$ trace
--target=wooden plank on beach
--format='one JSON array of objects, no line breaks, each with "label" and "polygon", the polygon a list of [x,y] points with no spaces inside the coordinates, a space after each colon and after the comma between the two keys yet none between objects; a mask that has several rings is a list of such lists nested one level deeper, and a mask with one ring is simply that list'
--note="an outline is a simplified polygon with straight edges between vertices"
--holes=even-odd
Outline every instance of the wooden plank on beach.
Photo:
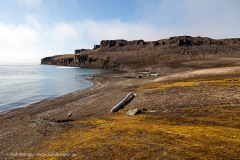
[{"label": "wooden plank on beach", "polygon": [[111,113],[116,112],[123,106],[128,102],[133,99],[134,95],[131,91],[126,97],[115,106],[111,109]]}]

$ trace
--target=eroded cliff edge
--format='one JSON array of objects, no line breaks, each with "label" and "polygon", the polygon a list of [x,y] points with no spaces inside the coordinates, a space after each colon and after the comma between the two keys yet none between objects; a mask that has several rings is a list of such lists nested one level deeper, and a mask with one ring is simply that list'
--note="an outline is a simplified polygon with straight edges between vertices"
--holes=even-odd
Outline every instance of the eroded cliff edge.
[{"label": "eroded cliff edge", "polygon": [[94,48],[90,50],[88,49],[83,49],[75,50],[75,54],[61,55],[49,57],[46,57],[41,60],[41,64],[46,64],[68,66],[73,66],[89,68],[109,68],[124,69],[129,68],[133,69],[137,67],[138,69],[149,67],[153,68],[161,66],[161,64],[166,63],[170,63],[174,65],[174,62],[184,62],[196,60],[210,60],[219,57],[235,57],[240,55],[240,38],[222,39],[213,39],[206,37],[177,36],[179,37],[171,37],[167,39],[161,39],[161,40],[145,42],[144,40],[135,40],[131,41],[123,40],[102,40],[99,45],[94,45]]}]

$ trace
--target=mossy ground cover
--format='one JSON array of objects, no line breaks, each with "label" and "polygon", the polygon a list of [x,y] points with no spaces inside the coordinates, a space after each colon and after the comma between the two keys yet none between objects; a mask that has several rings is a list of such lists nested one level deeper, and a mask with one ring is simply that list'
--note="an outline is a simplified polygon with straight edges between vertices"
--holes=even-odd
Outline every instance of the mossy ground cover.
[{"label": "mossy ground cover", "polygon": [[[240,103],[233,103],[229,104],[214,104],[207,106],[188,106],[177,108],[170,110],[159,109],[155,112],[148,112],[134,116],[126,116],[126,108],[117,113],[111,114],[96,118],[90,118],[86,120],[73,121],[73,127],[68,131],[51,138],[31,149],[32,152],[48,155],[56,153],[63,156],[37,156],[29,158],[31,159],[238,159],[240,155]],[[195,84],[200,82],[206,85],[239,85],[240,78],[229,78],[225,79],[207,79],[195,80],[184,82],[175,82],[151,84],[139,87],[139,90],[149,92],[171,87],[187,87],[192,86],[196,87]],[[133,108],[130,102],[129,107]]]},{"label": "mossy ground cover", "polygon": [[216,85],[225,86],[240,86],[240,77],[234,77],[232,78],[226,78],[212,79],[208,78],[202,79],[195,79],[183,81],[163,82],[153,83],[141,86],[139,89],[145,91],[153,90],[164,89],[174,87],[189,87],[201,85],[213,85],[218,86]]},{"label": "mossy ground cover", "polygon": [[[61,155],[67,154],[72,156],[34,157],[34,159],[45,159],[47,158],[52,159],[120,159],[124,158],[129,159],[133,158],[136,159],[160,159],[164,158],[177,159],[191,158],[210,159],[233,159],[239,157],[240,149],[240,142],[239,113],[236,108],[240,108],[240,105],[236,105],[232,111],[228,108],[224,106],[220,106],[208,107],[204,109],[195,108],[176,111],[176,113],[167,113],[160,115],[159,114],[151,115],[151,113],[131,117],[125,116],[125,112],[123,111],[107,118],[101,119],[91,119],[84,121],[76,121],[74,125],[82,124],[86,124],[93,127],[76,127],[64,133],[50,139],[37,147],[37,152],[50,155],[54,153],[58,153]],[[218,115],[210,112],[218,107],[221,109],[222,113]],[[192,111],[205,115],[207,109],[210,113],[206,116],[195,116]],[[178,117],[174,119],[170,117]],[[185,114],[180,113],[185,112]]]}]

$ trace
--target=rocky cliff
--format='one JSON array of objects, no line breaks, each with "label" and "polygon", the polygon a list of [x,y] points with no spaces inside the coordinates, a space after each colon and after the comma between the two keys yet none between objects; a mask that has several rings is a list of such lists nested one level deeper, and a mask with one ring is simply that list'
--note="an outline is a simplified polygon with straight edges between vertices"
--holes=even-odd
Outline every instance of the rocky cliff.
[{"label": "rocky cliff", "polygon": [[92,68],[127,68],[156,67],[161,66],[161,63],[166,63],[170,62],[183,61],[207,59],[211,59],[220,56],[235,57],[240,55],[240,38],[224,39],[213,39],[206,37],[199,37],[181,36],[176,37],[171,37],[167,39],[161,39],[161,40],[145,42],[144,40],[135,40],[131,41],[123,40],[102,40],[99,45],[94,45],[94,48],[90,50],[84,49],[75,50],[75,54],[52,56],[54,57],[46,57],[41,60],[41,64],[50,64],[55,65],[74,66]]}]

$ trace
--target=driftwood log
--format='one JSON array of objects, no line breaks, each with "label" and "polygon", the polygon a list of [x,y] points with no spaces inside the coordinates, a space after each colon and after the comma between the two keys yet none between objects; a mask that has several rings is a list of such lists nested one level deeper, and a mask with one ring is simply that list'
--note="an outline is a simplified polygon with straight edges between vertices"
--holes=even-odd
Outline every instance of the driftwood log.
[{"label": "driftwood log", "polygon": [[121,108],[127,103],[131,101],[134,97],[134,95],[131,91],[124,99],[111,109],[111,113],[116,112]]}]

